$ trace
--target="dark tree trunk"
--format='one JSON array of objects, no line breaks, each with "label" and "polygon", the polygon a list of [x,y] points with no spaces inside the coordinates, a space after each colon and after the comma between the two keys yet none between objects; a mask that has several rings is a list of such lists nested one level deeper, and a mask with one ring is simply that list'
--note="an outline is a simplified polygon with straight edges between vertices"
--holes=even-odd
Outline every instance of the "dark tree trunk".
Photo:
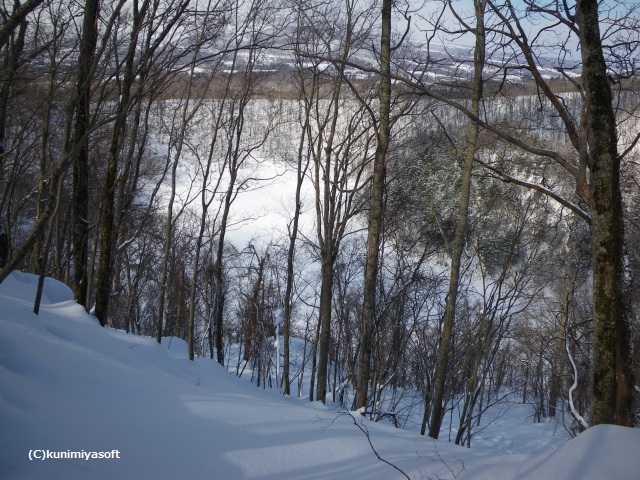
[{"label": "dark tree trunk", "polygon": [[326,393],[328,373],[329,349],[330,344],[332,295],[333,285],[333,255],[331,251],[322,251],[321,282],[321,291],[319,320],[320,324],[319,341],[319,350],[317,364],[317,372],[316,401],[326,402]]},{"label": "dark tree trunk", "polygon": [[[442,323],[442,330],[434,379],[434,390],[432,416],[429,432],[429,436],[437,439],[444,414],[445,385],[447,374],[452,340],[462,255],[464,249],[467,226],[471,184],[471,177],[477,142],[479,127],[476,122],[472,122],[467,140],[464,169],[462,173],[462,181],[458,220],[456,225],[451,255],[451,265],[449,286],[444,316]],[[474,116],[479,117],[479,108],[483,86],[482,74],[484,65],[485,49],[484,15],[486,0],[475,0],[476,22],[476,42],[474,56],[474,76],[471,111]]]},{"label": "dark tree trunk", "polygon": [[121,149],[124,139],[134,77],[134,61],[142,20],[145,16],[148,3],[144,1],[141,12],[138,7],[138,1],[134,0],[133,4],[134,14],[134,23],[126,59],[123,80],[109,153],[105,183],[105,189],[101,211],[101,220],[102,230],[100,240],[100,255],[96,283],[95,315],[103,326],[107,323],[109,302],[111,287],[111,277],[113,268],[114,246],[117,228],[114,209],[115,195],[118,179],[118,166]]},{"label": "dark tree trunk", "polygon": [[227,225],[235,182],[235,177],[236,171],[232,169],[231,173],[232,177],[230,181],[229,188],[226,194],[218,241],[218,245],[214,273],[214,281],[216,290],[215,325],[215,335],[216,359],[219,364],[224,365],[224,349],[223,332],[225,296],[225,291],[223,269],[223,265],[224,245]]},{"label": "dark tree trunk", "polygon": [[583,74],[582,78],[587,110],[588,147],[591,164],[590,192],[592,204],[592,246],[594,305],[594,367],[593,392],[590,425],[613,423],[627,426],[631,425],[631,384],[630,333],[627,321],[628,307],[625,301],[624,274],[624,237],[623,210],[620,187],[620,159],[618,155],[615,118],[612,103],[612,97],[600,36],[597,0],[578,0],[576,11],[576,20],[580,28],[581,49],[583,64]]},{"label": "dark tree trunk", "polygon": [[290,233],[290,240],[287,257],[287,275],[284,302],[283,335],[283,371],[282,375],[283,383],[283,394],[290,397],[290,367],[289,369],[291,322],[291,311],[294,281],[294,267],[296,243],[298,234],[300,213],[302,205],[301,194],[302,185],[309,163],[309,157],[307,156],[306,164],[303,166],[305,132],[309,122],[309,113],[307,110],[301,136],[298,155],[297,170],[297,181],[296,186],[294,215]]},{"label": "dark tree trunk", "polygon": [[74,145],[81,145],[80,149],[73,162],[73,251],[74,271],[73,284],[76,301],[87,308],[88,296],[88,282],[87,269],[89,224],[88,213],[89,194],[88,149],[88,138],[90,115],[90,85],[92,78],[92,71],[97,39],[97,33],[99,10],[99,0],[86,0],[84,11],[82,36],[79,49],[78,66],[78,75],[76,89],[79,101],[77,105],[74,132]]},{"label": "dark tree trunk", "polygon": [[18,26],[26,23],[27,16],[41,4],[44,0],[28,0],[21,5],[16,0],[15,7],[12,13],[6,21],[0,28],[0,49],[8,42],[11,35]]},{"label": "dark tree trunk", "polygon": [[368,387],[371,371],[370,367],[373,333],[374,327],[376,282],[378,271],[380,240],[383,218],[384,189],[385,175],[385,161],[389,145],[390,131],[390,111],[391,89],[390,66],[391,44],[391,0],[383,0],[382,7],[382,25],[380,59],[379,122],[377,132],[377,145],[374,160],[371,194],[371,202],[368,227],[367,252],[364,276],[363,304],[361,319],[360,346],[361,354],[358,372],[354,408],[366,407],[368,398]]},{"label": "dark tree trunk", "polygon": [[[18,67],[20,58],[24,47],[24,42],[27,29],[27,23],[23,18],[19,23],[20,27],[17,34],[7,47],[7,50],[0,74],[0,181],[3,180],[3,173],[5,165],[6,144],[7,140],[6,135],[6,125],[8,114],[11,93],[15,88],[14,82]],[[9,225],[0,220],[0,268],[4,268],[10,254],[10,250]],[[15,3],[13,15],[20,9],[19,4]],[[41,205],[38,203],[37,208]]]}]

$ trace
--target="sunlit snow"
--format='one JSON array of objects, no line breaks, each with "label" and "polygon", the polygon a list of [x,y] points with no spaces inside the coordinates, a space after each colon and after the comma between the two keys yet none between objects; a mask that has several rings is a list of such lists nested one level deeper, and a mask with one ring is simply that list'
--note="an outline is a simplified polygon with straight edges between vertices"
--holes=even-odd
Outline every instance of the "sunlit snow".
[{"label": "sunlit snow", "polygon": [[[190,363],[183,340],[167,337],[160,346],[153,340],[102,327],[73,301],[71,290],[59,282],[47,278],[40,317],[32,313],[37,277],[15,272],[0,285],[0,478],[5,479],[270,479],[383,479],[404,478],[399,471],[377,459],[363,432],[354,423],[354,418],[338,408],[280,396],[276,390],[264,390],[229,373],[210,359],[199,358]],[[380,457],[401,469],[409,478],[472,479],[636,479],[640,470],[640,430],[609,426],[594,427],[569,442],[555,438],[552,424],[533,425],[525,410],[514,409],[483,431],[472,449],[457,447],[443,439],[435,442],[414,432],[356,418],[369,433],[371,442]],[[118,450],[120,459],[65,459],[29,460],[30,452],[45,451],[58,452],[78,451],[93,452]],[[500,450],[506,451],[530,451],[538,454],[495,455],[487,452]]]}]

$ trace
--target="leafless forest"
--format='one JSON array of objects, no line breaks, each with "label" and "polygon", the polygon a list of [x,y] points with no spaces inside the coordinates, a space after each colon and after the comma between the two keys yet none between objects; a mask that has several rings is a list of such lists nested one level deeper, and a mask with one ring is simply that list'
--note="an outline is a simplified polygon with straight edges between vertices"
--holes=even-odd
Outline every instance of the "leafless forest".
[{"label": "leafless forest", "polygon": [[[469,445],[484,411],[508,393],[531,405],[537,421],[554,416],[574,434],[597,423],[640,425],[640,299],[637,294],[640,271],[639,85],[640,14],[637,2],[618,0],[559,2],[548,0],[427,0],[420,4],[403,0],[114,0],[2,0],[0,7],[0,278],[18,269],[63,280],[102,325],[157,338],[175,336],[188,340],[190,357],[207,356],[235,371],[254,368],[258,384],[271,375],[275,321],[284,337],[282,393],[363,409],[372,416],[383,392],[412,393],[423,408],[422,433],[437,438],[448,407],[459,411],[456,443]],[[291,367],[289,345],[293,336],[306,346],[302,360],[311,373],[311,389],[303,392],[300,366]],[[281,216],[260,216],[260,195],[276,190],[282,200]],[[386,411],[397,420],[403,413],[391,404]]]}]

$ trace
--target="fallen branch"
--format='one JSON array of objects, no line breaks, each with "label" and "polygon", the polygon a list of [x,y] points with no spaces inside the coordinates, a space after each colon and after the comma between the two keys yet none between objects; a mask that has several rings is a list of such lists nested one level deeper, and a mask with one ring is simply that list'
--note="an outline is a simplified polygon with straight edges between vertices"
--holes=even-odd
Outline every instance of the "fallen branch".
[{"label": "fallen branch", "polygon": [[397,466],[390,462],[380,456],[372,444],[368,430],[365,426],[358,422],[355,417],[348,410],[346,413],[353,421],[356,426],[363,432],[366,437],[370,447],[376,456],[378,460],[379,460],[393,468],[404,476],[408,480],[411,478],[401,469]]}]

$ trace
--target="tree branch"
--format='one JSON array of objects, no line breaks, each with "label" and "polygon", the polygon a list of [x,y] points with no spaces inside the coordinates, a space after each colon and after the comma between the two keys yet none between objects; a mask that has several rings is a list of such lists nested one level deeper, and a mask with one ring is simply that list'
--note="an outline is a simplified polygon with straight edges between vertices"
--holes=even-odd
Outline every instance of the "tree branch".
[{"label": "tree branch", "polygon": [[369,432],[367,428],[361,424],[357,422],[356,418],[348,411],[345,413],[352,419],[354,423],[363,433],[366,437],[372,451],[376,455],[377,459],[390,466],[400,473],[408,480],[411,478],[401,469],[397,466],[392,463],[381,457],[375,449],[371,441]]},{"label": "tree branch", "polygon": [[591,226],[591,215],[576,204],[564,198],[551,190],[540,185],[524,181],[511,176],[479,159],[475,157],[474,161],[498,176],[505,182],[511,183],[537,191],[553,199],[573,212],[582,218]]}]

